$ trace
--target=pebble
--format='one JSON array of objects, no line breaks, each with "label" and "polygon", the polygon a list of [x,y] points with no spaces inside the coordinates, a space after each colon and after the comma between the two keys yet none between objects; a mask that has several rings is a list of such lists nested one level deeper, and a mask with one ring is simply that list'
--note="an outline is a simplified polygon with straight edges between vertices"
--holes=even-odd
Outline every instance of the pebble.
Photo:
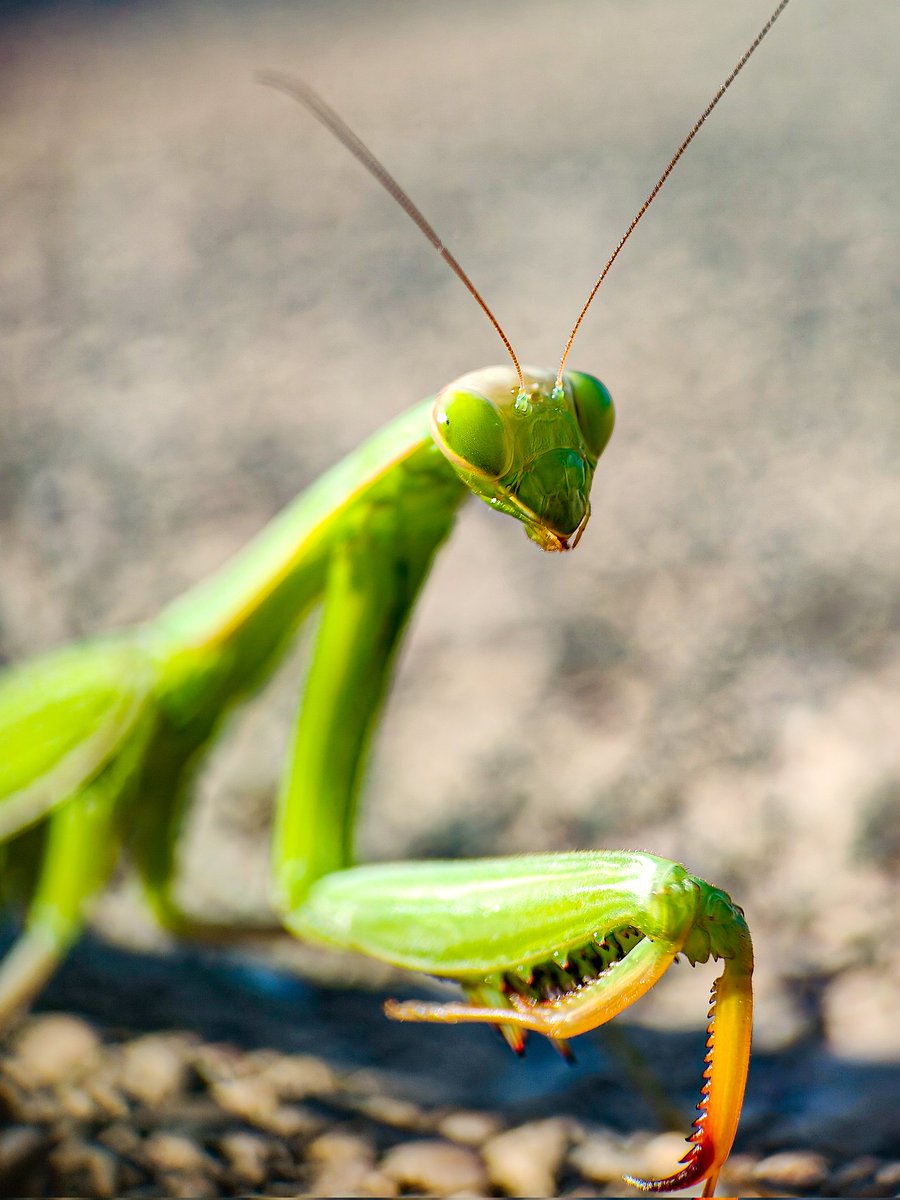
[{"label": "pebble", "polygon": [[485,1195],[489,1188],[489,1180],[482,1161],[472,1149],[440,1140],[424,1140],[399,1144],[387,1152],[380,1165],[380,1172],[404,1189],[412,1189],[438,1196],[471,1195]]},{"label": "pebble", "polygon": [[8,1061],[0,1056],[0,1114],[19,1113],[27,1100],[25,1089],[18,1081],[11,1078],[8,1072]]},{"label": "pebble", "polygon": [[64,1086],[56,1088],[57,1101],[62,1112],[77,1122],[86,1123],[92,1120],[98,1113],[98,1106],[86,1090],[79,1086]]},{"label": "pebble", "polygon": [[124,1122],[116,1122],[109,1125],[98,1133],[97,1140],[115,1153],[123,1157],[132,1157],[139,1153],[142,1145],[140,1136],[132,1126]]},{"label": "pebble", "polygon": [[252,1064],[248,1060],[248,1056],[234,1046],[218,1043],[204,1043],[197,1048],[193,1056],[193,1066],[201,1077],[209,1082],[237,1078],[252,1072]]},{"label": "pebble", "polygon": [[649,1137],[637,1135],[625,1138],[606,1130],[595,1130],[584,1136],[582,1141],[574,1147],[570,1155],[571,1164],[591,1181],[605,1184],[614,1183],[621,1185],[626,1174],[648,1179],[663,1178],[673,1173],[688,1148],[684,1134],[668,1131]]},{"label": "pebble", "polygon": [[829,1188],[835,1195],[851,1194],[855,1185],[867,1182],[873,1178],[880,1164],[880,1160],[871,1155],[863,1155],[846,1162],[837,1165],[829,1179]]},{"label": "pebble", "polygon": [[732,1153],[723,1168],[721,1190],[742,1190],[748,1185],[752,1186],[753,1174],[759,1160],[757,1156]]},{"label": "pebble", "polygon": [[387,1187],[374,1185],[374,1176],[383,1181],[384,1177],[377,1176],[372,1167],[353,1160],[347,1162],[330,1164],[319,1168],[313,1173],[307,1192],[313,1196],[341,1196],[378,1195],[391,1196],[396,1195],[398,1190],[394,1181],[387,1180]]},{"label": "pebble", "polygon": [[268,1132],[276,1134],[280,1137],[290,1137],[315,1133],[321,1128],[322,1120],[299,1106],[280,1103],[278,1092],[271,1079],[265,1073],[218,1080],[210,1085],[210,1092],[215,1102],[225,1110]]},{"label": "pebble", "polygon": [[820,1154],[810,1151],[784,1151],[765,1158],[758,1162],[753,1172],[753,1178],[770,1186],[781,1187],[800,1192],[820,1187],[827,1177],[828,1167],[827,1160]]},{"label": "pebble", "polygon": [[326,1063],[316,1057],[300,1055],[279,1056],[264,1068],[261,1075],[273,1088],[281,1099],[300,1100],[313,1096],[334,1091],[337,1085],[334,1073]]},{"label": "pebble", "polygon": [[279,1105],[279,1098],[272,1084],[261,1075],[255,1075],[215,1080],[210,1087],[210,1092],[214,1100],[225,1110],[243,1118],[251,1123],[267,1127]]},{"label": "pebble", "polygon": [[[308,1158],[313,1167],[313,1172],[310,1190],[312,1195],[327,1196],[373,1194],[368,1184],[375,1168],[375,1155],[373,1147],[367,1140],[349,1133],[329,1132],[315,1139],[308,1147]],[[395,1194],[397,1189],[392,1186],[386,1194]]]},{"label": "pebble", "polygon": [[238,1181],[250,1187],[259,1187],[265,1182],[269,1162],[272,1156],[272,1146],[268,1139],[252,1133],[241,1131],[225,1134],[219,1141],[219,1151]]},{"label": "pebble", "polygon": [[118,1072],[118,1082],[123,1091],[137,1101],[152,1107],[157,1107],[181,1091],[185,1082],[188,1066],[186,1054],[187,1045],[184,1039],[175,1039],[159,1035],[149,1035],[132,1041],[122,1046],[121,1061]]},{"label": "pebble", "polygon": [[[176,1128],[183,1132],[204,1136],[210,1132],[229,1128],[234,1122],[233,1116],[222,1108],[210,1094],[187,1094],[176,1095],[164,1108],[167,1128]],[[132,1113],[135,1124],[142,1130],[149,1131],[159,1127],[160,1115],[155,1109],[143,1108]]]},{"label": "pebble", "polygon": [[49,1155],[49,1162],[63,1190],[70,1195],[99,1198],[105,1200],[117,1195],[119,1174],[118,1162],[112,1151],[77,1138],[68,1138],[52,1149]]},{"label": "pebble", "polygon": [[149,1166],[160,1172],[173,1172],[183,1174],[193,1174],[214,1175],[218,1170],[217,1164],[204,1150],[188,1137],[177,1133],[159,1132],[146,1139],[142,1148],[142,1156]]},{"label": "pebble", "polygon": [[31,1088],[52,1086],[75,1078],[83,1078],[96,1069],[99,1060],[100,1040],[96,1032],[84,1020],[64,1014],[49,1014],[30,1018],[12,1042],[13,1059],[6,1066],[16,1080]]},{"label": "pebble", "polygon": [[528,1123],[490,1138],[482,1147],[482,1153],[492,1183],[510,1196],[553,1197],[557,1192],[557,1177],[567,1151],[571,1134],[571,1122],[558,1118]]},{"label": "pebble", "polygon": [[900,1161],[892,1161],[885,1164],[875,1172],[875,1185],[886,1190],[881,1194],[894,1195],[900,1190]]},{"label": "pebble", "polygon": [[[360,1182],[360,1195],[389,1198],[400,1195],[399,1186],[395,1180],[389,1178],[376,1168],[372,1171]],[[341,1195],[339,1191],[334,1195]]]},{"label": "pebble", "polygon": [[0,1131],[0,1180],[4,1184],[12,1184],[44,1151],[47,1144],[46,1135],[37,1127],[26,1125],[12,1125]]},{"label": "pebble", "polygon": [[630,1164],[623,1172],[642,1178],[653,1179],[667,1177],[679,1169],[679,1163],[689,1148],[684,1132],[667,1131],[656,1135],[643,1142],[635,1144],[635,1152]]},{"label": "pebble", "polygon": [[450,1141],[473,1146],[478,1146],[499,1132],[501,1125],[499,1118],[493,1114],[470,1110],[460,1110],[446,1115],[437,1124],[437,1132]]},{"label": "pebble", "polygon": [[39,1088],[30,1092],[23,1090],[15,1096],[7,1092],[0,1101],[3,1105],[2,1111],[11,1114],[21,1123],[40,1125],[54,1125],[61,1117],[60,1107],[55,1091]]},{"label": "pebble", "polygon": [[158,1176],[159,1190],[150,1194],[172,1197],[190,1197],[194,1200],[213,1200],[220,1195],[219,1187],[208,1175],[197,1173],[163,1172]]},{"label": "pebble", "polygon": [[97,1075],[85,1081],[85,1090],[97,1111],[107,1118],[125,1117],[128,1113],[128,1106],[118,1088],[107,1078],[102,1075]]},{"label": "pebble", "polygon": [[353,1134],[336,1131],[323,1134],[311,1142],[307,1148],[308,1157],[311,1161],[324,1164],[331,1164],[351,1160],[364,1161],[374,1166],[374,1151],[370,1143],[365,1139]]},{"label": "pebble", "polygon": [[278,1106],[267,1119],[259,1122],[260,1127],[282,1138],[287,1138],[311,1135],[320,1131],[323,1124],[323,1118],[315,1115],[306,1109],[296,1105],[283,1104]]},{"label": "pebble", "polygon": [[622,1138],[606,1130],[598,1130],[588,1133],[571,1151],[570,1160],[575,1169],[592,1181],[603,1184],[621,1180],[623,1175],[636,1169]]},{"label": "pebble", "polygon": [[356,1105],[359,1111],[369,1117],[392,1127],[416,1131],[429,1128],[430,1122],[420,1108],[409,1102],[386,1095],[373,1095],[362,1098]]}]

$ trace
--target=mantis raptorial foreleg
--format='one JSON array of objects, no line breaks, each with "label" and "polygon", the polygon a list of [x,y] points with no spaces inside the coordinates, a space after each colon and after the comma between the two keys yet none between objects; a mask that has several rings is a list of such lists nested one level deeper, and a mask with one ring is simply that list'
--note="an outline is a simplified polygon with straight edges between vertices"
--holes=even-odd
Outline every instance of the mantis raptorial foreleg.
[{"label": "mantis raptorial foreleg", "polygon": [[575,547],[589,522],[592,474],[613,430],[614,408],[607,388],[591,375],[564,369],[575,333],[610,266],[698,129],[787,3],[783,1],[679,148],[604,268],[572,330],[556,372],[523,368],[492,312],[422,214],[345,123],[305,84],[278,76],[265,79],[308,107],[392,194],[474,295],[501,337],[513,364],[467,374],[389,425],[305,492],[223,569],[138,629],[56,653],[0,679],[0,838],[4,838],[3,898],[24,901],[24,931],[0,970],[0,1020],[35,994],[82,925],[90,898],[104,885],[123,845],[142,877],[149,902],[162,922],[179,932],[204,932],[173,900],[177,837],[195,769],[228,712],[266,679],[312,605],[322,603],[322,617],[278,803],[273,860],[275,903],[289,931],[408,968],[457,980],[467,1000],[449,1004],[392,1004],[388,1015],[407,1021],[482,1021],[498,1026],[516,1050],[530,1030],[560,1043],[608,1021],[649,989],[681,954],[694,963],[717,957],[726,965],[715,985],[701,1110],[682,1169],[662,1182],[632,1181],[650,1191],[704,1182],[710,1196],[737,1129],[750,1048],[752,948],[744,916],[725,894],[670,862],[642,853],[601,851],[519,858],[353,867],[353,833],[360,780],[400,640],[434,556],[469,492],[522,523],[528,536],[545,551]]},{"label": "mantis raptorial foreleg", "polygon": [[[514,1049],[521,1049],[524,1033],[530,1030],[556,1040],[579,1035],[612,1019],[652,987],[681,953],[692,963],[723,958],[724,972],[714,985],[700,1112],[682,1170],[660,1182],[631,1181],[649,1191],[683,1187],[705,1178],[710,1195],[735,1136],[749,1058],[752,1011],[752,945],[742,912],[720,891],[670,862],[642,853],[590,852],[520,858],[365,866],[329,875],[313,886],[307,902],[285,922],[298,934],[363,952],[403,967],[459,981],[470,1002],[389,1004],[388,1014],[398,1020],[444,1023],[487,1022],[501,1027]],[[484,913],[495,914],[489,931],[485,931]]]}]

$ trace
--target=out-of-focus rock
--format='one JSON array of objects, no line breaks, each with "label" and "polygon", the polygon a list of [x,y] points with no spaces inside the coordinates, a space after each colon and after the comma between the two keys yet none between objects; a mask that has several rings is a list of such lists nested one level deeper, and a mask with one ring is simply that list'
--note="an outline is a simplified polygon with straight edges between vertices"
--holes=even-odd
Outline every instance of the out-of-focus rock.
[{"label": "out-of-focus rock", "polygon": [[120,1087],[134,1099],[151,1106],[159,1106],[182,1089],[188,1068],[187,1056],[191,1042],[184,1039],[177,1039],[164,1035],[149,1035],[129,1041],[123,1048],[119,1078]]},{"label": "out-of-focus rock", "polygon": [[470,1110],[461,1110],[447,1114],[437,1123],[436,1130],[442,1136],[451,1141],[467,1145],[477,1146],[496,1134],[501,1123],[499,1118],[494,1114]]},{"label": "out-of-focus rock", "polygon": [[511,1196],[551,1197],[557,1194],[557,1176],[567,1150],[571,1133],[572,1122],[560,1119],[550,1119],[526,1124],[497,1135],[486,1141],[481,1150],[492,1184]]},{"label": "out-of-focus rock", "polygon": [[430,1139],[400,1144],[387,1152],[380,1165],[381,1172],[404,1189],[420,1191],[438,1196],[484,1195],[489,1187],[489,1179],[482,1161],[474,1151],[461,1145],[454,1145],[445,1141]]},{"label": "out-of-focus rock", "polygon": [[49,1159],[52,1168],[59,1182],[68,1194],[106,1200],[116,1195],[118,1190],[119,1165],[115,1155],[107,1149],[78,1138],[66,1138],[50,1152]]},{"label": "out-of-focus rock", "polygon": [[821,1154],[810,1151],[784,1151],[769,1156],[759,1161],[753,1173],[755,1180],[773,1187],[783,1187],[793,1191],[801,1192],[819,1188],[826,1179],[828,1171],[828,1160]]},{"label": "out-of-focus rock", "polygon": [[31,1017],[24,1027],[14,1038],[12,1044],[13,1056],[6,1069],[16,1077],[26,1081],[29,1087],[54,1085],[73,1078],[83,1078],[98,1066],[100,1041],[94,1029],[86,1022],[77,1017],[64,1014],[49,1014]]}]

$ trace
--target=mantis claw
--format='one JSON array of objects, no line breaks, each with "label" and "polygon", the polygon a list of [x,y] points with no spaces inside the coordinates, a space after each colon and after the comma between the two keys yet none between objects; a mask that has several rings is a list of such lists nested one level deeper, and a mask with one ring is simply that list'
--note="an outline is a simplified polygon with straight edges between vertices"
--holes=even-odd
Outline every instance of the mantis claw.
[{"label": "mantis claw", "polygon": [[663,1180],[647,1180],[626,1176],[627,1182],[645,1192],[655,1193],[679,1190],[704,1181],[703,1196],[713,1196],[720,1171],[730,1152],[738,1125],[750,1053],[752,1013],[752,949],[742,913],[732,935],[736,934],[732,956],[726,958],[723,973],[712,985],[705,1063],[698,1113],[688,1140],[690,1147],[681,1161],[682,1168]]}]

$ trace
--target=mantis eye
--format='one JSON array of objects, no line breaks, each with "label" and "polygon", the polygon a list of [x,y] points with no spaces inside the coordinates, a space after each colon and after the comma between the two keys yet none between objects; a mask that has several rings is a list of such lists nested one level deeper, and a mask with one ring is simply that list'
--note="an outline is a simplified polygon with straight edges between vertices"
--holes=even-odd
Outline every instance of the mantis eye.
[{"label": "mantis eye", "polygon": [[589,451],[595,457],[599,457],[608,442],[613,430],[615,419],[614,405],[610,392],[601,381],[590,375],[574,371],[566,371],[566,378],[571,387],[579,426]]},{"label": "mantis eye", "polygon": [[434,424],[439,446],[456,463],[486,477],[496,479],[503,475],[509,464],[510,454],[506,430],[497,409],[488,399],[474,391],[457,390],[443,393],[437,399],[434,411]]}]

